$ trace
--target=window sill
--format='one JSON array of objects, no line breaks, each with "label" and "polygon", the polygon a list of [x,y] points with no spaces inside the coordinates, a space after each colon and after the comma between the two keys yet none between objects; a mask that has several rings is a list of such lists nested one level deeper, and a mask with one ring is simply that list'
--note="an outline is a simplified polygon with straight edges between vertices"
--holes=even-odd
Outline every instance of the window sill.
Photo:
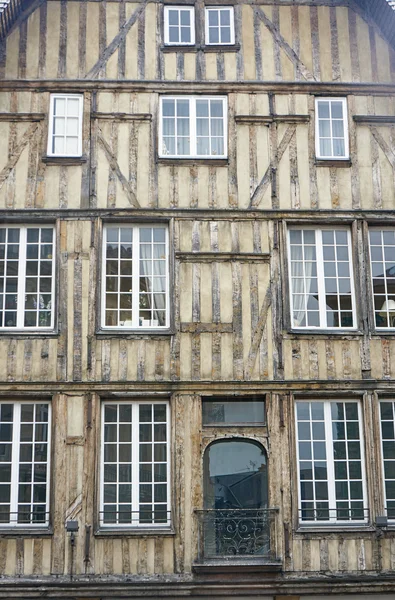
[{"label": "window sill", "polygon": [[20,331],[4,330],[0,330],[0,338],[14,338],[25,339],[48,338],[54,338],[59,336],[59,331],[49,330],[51,331],[42,331],[38,330],[34,331],[26,331],[18,330]]},{"label": "window sill", "polygon": [[220,558],[208,559],[204,559],[201,561],[196,561],[192,566],[192,570],[197,573],[214,573],[212,574],[228,573],[236,569],[238,573],[267,572],[278,572],[282,570],[282,559],[269,560],[261,558],[249,557],[242,558],[228,557],[218,557]]},{"label": "window sill", "polygon": [[347,168],[351,167],[352,164],[351,159],[322,159],[316,158],[315,163],[316,167],[324,167],[343,168]]},{"label": "window sill", "polygon": [[159,157],[157,163],[170,166],[200,166],[204,165],[220,167],[218,166],[228,166],[228,158],[209,158],[205,157],[189,158],[171,158]]},{"label": "window sill", "polygon": [[136,528],[110,528],[100,528],[95,531],[94,535],[96,538],[117,537],[141,537],[174,536],[176,532],[173,527],[163,528],[154,528],[150,529]]},{"label": "window sill", "polygon": [[5,528],[4,529],[0,528],[0,538],[29,537],[40,537],[40,538],[53,536],[53,530],[51,527],[43,528],[15,528],[10,527],[9,529]]},{"label": "window sill", "polygon": [[174,335],[174,331],[170,328],[166,329],[157,329],[153,328],[149,330],[132,329],[126,329],[121,328],[116,330],[105,330],[101,329],[96,331],[96,337],[103,339],[109,339],[116,338],[121,336],[126,339],[139,339],[143,336],[150,337],[148,338],[154,337],[157,339],[163,337],[167,338],[172,335]]},{"label": "window sill", "polygon": [[220,53],[225,52],[238,52],[240,49],[240,44],[227,44],[219,45],[221,44],[205,45],[176,45],[178,44],[172,45],[162,45],[160,49],[164,53],[170,53],[179,52],[186,53],[190,52],[195,53],[199,51],[208,52]]},{"label": "window sill", "polygon": [[350,525],[332,524],[327,526],[299,526],[294,532],[297,537],[299,534],[303,537],[309,534],[317,534],[313,537],[319,537],[326,533],[335,534],[337,533],[342,535],[345,533],[355,534],[360,532],[361,533],[376,532],[376,528],[370,524],[357,524],[353,526]]},{"label": "window sill", "polygon": [[287,332],[283,334],[284,339],[298,339],[303,337],[305,339],[314,339],[318,337],[322,339],[340,339],[338,338],[347,339],[357,339],[361,338],[365,334],[359,330],[347,330],[333,331],[325,329],[316,331],[300,329],[294,329]]},{"label": "window sill", "polygon": [[42,162],[50,166],[56,165],[69,166],[74,166],[83,164],[87,162],[87,156],[84,155],[80,156],[52,156],[46,155],[41,158]]}]

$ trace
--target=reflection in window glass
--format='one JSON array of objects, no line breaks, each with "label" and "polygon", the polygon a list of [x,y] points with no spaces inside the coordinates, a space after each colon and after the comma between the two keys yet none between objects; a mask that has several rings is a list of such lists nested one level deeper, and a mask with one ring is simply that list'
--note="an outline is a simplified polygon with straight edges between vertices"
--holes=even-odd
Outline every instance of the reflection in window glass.
[{"label": "reflection in window glass", "polygon": [[374,302],[375,323],[377,328],[395,328],[395,230],[379,230],[373,229],[369,231],[370,249],[371,271]]},{"label": "reflection in window glass", "polygon": [[395,520],[395,401],[390,400],[380,402],[381,431],[382,449],[384,474],[385,488],[385,498],[387,515],[390,520]]},{"label": "reflection in window glass", "polygon": [[292,326],[299,328],[355,328],[355,317],[350,231],[341,229],[290,229],[289,234],[289,248],[292,318]]},{"label": "reflection in window glass", "polygon": [[219,398],[207,398],[202,400],[203,421],[203,425],[213,425],[256,424],[261,425],[265,423],[265,403],[262,398],[254,399],[250,397],[241,398],[217,397]]}]

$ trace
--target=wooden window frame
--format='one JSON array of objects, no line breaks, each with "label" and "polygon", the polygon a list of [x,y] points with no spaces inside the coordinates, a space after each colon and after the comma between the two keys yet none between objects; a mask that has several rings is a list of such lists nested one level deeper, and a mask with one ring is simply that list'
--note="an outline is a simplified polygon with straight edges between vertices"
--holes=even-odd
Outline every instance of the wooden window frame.
[{"label": "wooden window frame", "polygon": [[[10,230],[11,229],[19,229],[20,233],[19,244],[19,249],[17,285],[18,287],[16,294],[17,298],[17,324],[15,327],[9,326],[4,326],[0,327],[0,332],[48,332],[54,330],[55,320],[55,288],[56,282],[55,277],[56,259],[56,243],[55,228],[51,225],[32,224],[28,225],[1,225],[0,229]],[[35,326],[24,326],[25,310],[26,280],[26,270],[27,232],[30,229],[51,229],[52,233],[52,243],[53,251],[52,255],[51,292],[51,324],[45,327]],[[37,261],[39,264],[42,258],[38,256]],[[40,282],[40,274],[37,277],[38,285]],[[7,295],[3,292],[3,299]],[[4,259],[5,266],[8,260]],[[41,247],[41,239],[39,245],[39,250]]]},{"label": "wooden window frame", "polygon": [[[317,160],[329,161],[342,161],[349,160],[350,156],[349,145],[349,131],[348,122],[347,103],[347,99],[343,97],[317,97],[315,100],[315,151]],[[333,140],[332,117],[330,114],[330,125],[331,135],[329,139],[331,140],[332,152],[330,155],[322,155],[320,151],[320,144],[319,123],[320,121],[318,111],[318,106],[320,102],[329,102],[330,104],[335,101],[342,103],[343,109],[344,144],[344,154],[340,156],[335,156],[333,153]]]},{"label": "wooden window frame", "polygon": [[[324,331],[334,332],[343,331],[357,331],[356,293],[355,282],[354,265],[352,251],[352,242],[351,229],[348,227],[335,225],[325,227],[305,225],[304,224],[296,226],[289,226],[287,229],[287,251],[288,255],[287,264],[288,270],[289,304],[291,329],[305,332]],[[353,323],[353,327],[346,327],[342,326],[334,327],[327,326],[327,319],[325,307],[325,278],[323,269],[322,232],[330,230],[337,230],[346,231],[347,235],[349,259],[348,263],[349,267],[351,291]],[[299,325],[294,324],[293,291],[291,260],[291,249],[290,232],[297,230],[311,230],[316,232],[315,241],[316,255],[318,295],[319,309],[319,326]],[[338,281],[338,275],[336,275],[336,281]],[[303,258],[303,266],[305,261]],[[304,292],[305,297],[307,292]],[[317,239],[317,232],[319,235]],[[305,313],[307,312],[307,307]]]},{"label": "wooden window frame", "polygon": [[[118,223],[106,223],[103,228],[102,267],[101,306],[101,329],[107,332],[116,331],[129,332],[131,331],[147,333],[152,331],[161,332],[169,329],[170,325],[170,270],[169,265],[170,261],[169,250],[169,229],[168,224],[160,223],[146,223],[122,224]],[[107,234],[108,228],[131,229],[135,232],[145,227],[154,229],[160,228],[165,230],[166,262],[165,276],[166,286],[165,294],[166,298],[165,317],[165,325],[140,325],[139,310],[139,276],[140,240],[139,235],[133,234],[132,247],[133,245],[132,264],[133,273],[132,276],[132,315],[132,324],[129,326],[121,325],[109,326],[105,324],[106,314],[106,254]],[[117,278],[119,283],[120,276],[118,272]],[[118,284],[118,295],[120,292],[120,287]]]},{"label": "wooden window frame", "polygon": [[[194,6],[190,6],[186,5],[182,6],[176,5],[164,5],[164,46],[194,46],[196,42],[195,23],[195,11]],[[177,10],[179,15],[181,10],[190,12],[190,42],[174,42],[170,41],[169,36],[169,16],[168,14],[170,10]]]},{"label": "wooden window frame", "polygon": [[[393,441],[395,446],[395,438],[392,440],[388,438],[383,438],[383,434],[382,427],[383,422],[392,422],[395,429],[395,398],[381,398],[379,401],[380,435],[381,459],[381,466],[383,482],[384,506],[387,516],[389,522],[393,525],[395,524],[395,508],[391,508],[391,512],[389,512],[388,505],[388,500],[387,495],[386,484],[388,480],[395,481],[392,479],[386,478],[385,469],[385,460],[389,460],[395,464],[395,459],[388,459],[384,457],[384,441]],[[381,407],[385,403],[390,403],[392,406],[393,419],[391,421],[388,419],[383,420],[382,416]],[[392,499],[389,500],[395,503],[395,501]]]},{"label": "wooden window frame", "polygon": [[[13,404],[12,436],[11,481],[10,512],[17,515],[18,511],[19,495],[19,468],[20,464],[25,462],[20,460],[20,445],[25,441],[21,440],[21,409],[22,405],[35,405],[46,404],[48,408],[47,435],[47,461],[36,463],[34,460],[34,454],[31,461],[26,461],[26,463],[32,465],[32,471],[35,464],[46,464],[47,468],[46,475],[46,480],[45,521],[35,522],[24,522],[11,521],[7,523],[0,521],[0,531],[10,529],[14,530],[27,529],[48,529],[50,524],[50,495],[51,491],[50,487],[51,477],[51,444],[52,408],[51,403],[47,398],[41,401],[37,401],[22,400],[18,401],[5,399],[1,401],[0,405],[9,404]],[[32,452],[34,453],[35,438],[35,426],[37,422],[34,416],[33,427]],[[34,481],[32,472],[32,481],[27,483],[33,484]],[[29,503],[32,504],[33,500]]]},{"label": "wooden window frame", "polygon": [[[298,526],[309,528],[320,527],[355,527],[368,525],[369,520],[366,463],[362,406],[361,400],[340,398],[325,398],[321,399],[303,398],[295,399],[295,431],[296,459],[298,494]],[[334,440],[332,428],[331,404],[339,402],[345,404],[350,403],[357,403],[358,411],[359,436],[362,490],[362,496],[364,519],[340,519],[332,513],[337,511],[335,485],[335,461],[333,444]],[[299,446],[300,442],[298,428],[297,404],[303,402],[311,404],[321,402],[324,406],[324,419],[327,479],[322,481],[327,481],[329,508],[324,510],[328,510],[328,519],[302,519],[301,481],[300,474],[300,461]],[[349,491],[349,497],[346,501],[351,505],[352,499]],[[345,461],[349,464],[348,450]],[[314,492],[313,502],[315,511],[315,505],[316,501]],[[314,457],[311,461],[314,469]],[[312,435],[309,441],[314,442]],[[313,488],[316,481],[314,475]],[[348,483],[353,480],[347,478]],[[309,424],[313,423],[310,418]],[[345,442],[347,443],[347,436]]]},{"label": "wooden window frame", "polygon": [[[209,160],[227,159],[228,155],[228,107],[227,96],[215,96],[210,95],[198,96],[187,96],[174,95],[170,96],[160,96],[159,123],[159,134],[158,138],[159,142],[158,154],[161,159],[183,160],[184,159]],[[223,141],[224,153],[220,155],[204,154],[197,154],[196,101],[199,100],[221,100],[223,108]],[[190,149],[190,153],[185,155],[173,154],[167,154],[163,152],[163,100],[189,100],[189,123],[190,127],[189,131]],[[208,135],[210,141],[212,136]],[[175,134],[175,140],[178,140]]]},{"label": "wooden window frame", "polygon": [[[66,158],[81,157],[82,155],[83,108],[83,101],[84,99],[83,94],[69,94],[55,93],[50,95],[50,101],[49,122],[48,133],[47,156],[53,158]],[[58,153],[53,151],[54,125],[54,119],[56,116],[54,112],[55,102],[56,99],[63,99],[67,102],[67,99],[79,99],[78,124],[78,148],[77,153]],[[64,137],[67,138],[66,123],[65,124],[65,132]]]},{"label": "wooden window frame", "polygon": [[[102,530],[136,529],[141,530],[167,530],[171,529],[171,441],[171,420],[170,401],[166,399],[157,400],[147,399],[143,400],[135,399],[106,400],[101,401],[101,428],[100,461],[99,526]],[[139,409],[140,405],[166,405],[166,482],[167,486],[166,507],[167,518],[166,522],[140,523],[138,518],[130,523],[105,522],[104,515],[104,446],[105,406],[117,406],[128,405],[132,407],[132,416],[131,427],[132,431],[131,454],[131,484],[132,488],[131,499],[132,513],[139,514],[140,506],[139,490],[140,482],[139,470],[140,462],[140,451],[139,428],[140,424]],[[154,454],[151,461],[142,461],[143,464],[163,464],[163,461],[155,461]],[[155,505],[153,488],[151,505]],[[155,485],[154,476],[150,482],[145,483]],[[118,475],[114,484],[119,485]],[[115,463],[118,470],[119,460]],[[114,423],[119,425],[119,419]],[[152,425],[156,422],[152,419]],[[153,438],[152,443],[156,444]],[[154,475],[154,468],[152,474]]]},{"label": "wooden window frame", "polygon": [[[229,46],[235,44],[235,31],[234,10],[234,6],[205,6],[205,46]],[[219,42],[209,42],[209,21],[208,14],[216,10],[219,14],[222,11],[229,11],[230,17],[230,41],[226,42],[222,42],[220,39],[220,25],[218,25],[219,33]]]}]

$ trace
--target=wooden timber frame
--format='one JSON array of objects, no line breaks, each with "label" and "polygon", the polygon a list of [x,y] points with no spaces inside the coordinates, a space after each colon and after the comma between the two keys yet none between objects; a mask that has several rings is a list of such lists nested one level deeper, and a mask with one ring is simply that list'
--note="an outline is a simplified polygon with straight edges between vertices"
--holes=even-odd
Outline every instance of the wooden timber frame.
[{"label": "wooden timber frame", "polygon": [[[395,595],[395,526],[376,528],[376,519],[384,514],[385,487],[380,432],[379,401],[395,398],[395,330],[375,329],[368,235],[372,228],[395,228],[395,49],[393,42],[395,15],[383,0],[263,0],[195,0],[12,0],[0,15],[0,225],[51,224],[56,236],[56,312],[54,329],[47,333],[0,331],[0,386],[2,401],[44,399],[52,404],[50,527],[46,529],[0,529],[0,599],[29,599],[218,598],[284,600],[375,595],[381,600]],[[170,402],[172,527],[165,531],[133,529],[117,531],[99,527],[99,486],[102,401],[164,398]],[[299,522],[294,401],[301,399],[357,399],[362,406],[369,522],[362,526],[305,527]],[[196,511],[203,508],[203,460],[206,447],[225,438],[257,441],[268,454],[269,506],[279,511],[274,543],[278,560],[275,567],[245,560],[198,564]],[[124,332],[101,329],[102,228],[110,224],[162,223],[169,229],[171,320],[166,330]],[[351,231],[357,326],[353,331],[304,331],[291,328],[287,233],[291,225],[342,226]],[[161,96],[227,96],[227,158],[159,159],[159,103]],[[82,155],[77,157],[47,156],[50,94],[83,94]],[[343,160],[317,160],[315,153],[316,97],[347,98],[350,155]],[[244,399],[259,396],[266,402],[265,426],[207,427],[202,422],[202,400],[217,396]],[[164,45],[164,6],[194,6],[196,42],[192,47]],[[233,6],[236,44],[211,47],[205,39],[205,6]],[[79,527],[73,551],[65,527],[67,520],[78,520]]]}]

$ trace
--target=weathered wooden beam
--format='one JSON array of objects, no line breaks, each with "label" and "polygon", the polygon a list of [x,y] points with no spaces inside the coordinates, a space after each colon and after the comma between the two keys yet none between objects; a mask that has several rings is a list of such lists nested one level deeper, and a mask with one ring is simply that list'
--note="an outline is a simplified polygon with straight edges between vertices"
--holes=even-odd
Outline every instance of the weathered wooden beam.
[{"label": "weathered wooden beam", "polygon": [[233,333],[233,323],[211,323],[191,322],[193,323],[181,322],[180,325],[180,331],[183,333],[201,334],[202,333]]},{"label": "weathered wooden beam", "polygon": [[308,123],[310,119],[310,115],[242,115],[235,115],[235,119],[236,123],[245,124],[259,124],[268,125],[274,122],[281,123],[299,124],[300,123]]},{"label": "weathered wooden beam", "polygon": [[118,33],[104,51],[95,64],[86,75],[85,79],[96,78],[106,64],[109,59],[119,47],[124,42],[129,31],[139,18],[145,9],[150,0],[144,0],[135,10],[128,20],[123,25]]},{"label": "weathered wooden beam", "polygon": [[270,254],[266,253],[259,254],[249,253],[221,252],[176,252],[175,255],[176,259],[182,262],[197,263],[233,262],[235,261],[251,263],[258,262],[269,262],[270,258]]},{"label": "weathered wooden beam", "polygon": [[125,122],[132,121],[148,121],[148,122],[152,121],[152,115],[148,113],[131,114],[123,113],[115,113],[95,112],[91,112],[91,119],[107,120],[118,121],[122,122],[127,121]]},{"label": "weathered wooden beam", "polygon": [[261,343],[263,332],[266,325],[269,310],[271,303],[271,289],[269,285],[264,298],[255,331],[254,331],[245,369],[245,380],[250,380],[251,379],[258,352],[259,347]]},{"label": "weathered wooden beam", "polygon": [[379,126],[381,125],[386,126],[395,123],[395,115],[353,115],[353,119],[356,123],[360,123],[362,124]]},{"label": "weathered wooden beam", "polygon": [[42,121],[45,117],[45,113],[24,113],[4,112],[0,112],[0,122],[35,122]]},{"label": "weathered wooden beam", "polygon": [[79,79],[62,80],[54,79],[41,80],[23,79],[16,80],[8,79],[0,80],[0,90],[5,91],[32,90],[36,89],[44,91],[57,92],[67,91],[72,92],[82,92],[92,90],[109,90],[143,92],[184,93],[208,93],[212,94],[221,93],[246,93],[250,92],[267,93],[271,92],[275,94],[294,93],[335,96],[352,95],[387,96],[395,96],[395,84],[388,83],[330,82],[304,81],[231,81],[163,81],[149,80],[145,81],[131,80],[99,80],[87,78],[83,80]]},{"label": "weathered wooden beam", "polygon": [[139,208],[140,206],[134,193],[129,182],[123,174],[120,168],[116,158],[113,154],[108,144],[104,138],[100,129],[99,130],[97,138],[99,143],[102,147],[104,151],[109,162],[111,168],[117,176],[127,196],[129,203],[136,208]]},{"label": "weathered wooden beam", "polygon": [[1,189],[8,176],[17,163],[23,151],[36,132],[39,126],[38,122],[33,122],[23,135],[19,143],[15,149],[7,164],[5,166],[0,173],[0,189]]},{"label": "weathered wooden beam", "polygon": [[369,126],[371,132],[373,137],[376,141],[391,165],[394,170],[395,168],[395,155],[385,140],[379,132],[375,126]]}]

